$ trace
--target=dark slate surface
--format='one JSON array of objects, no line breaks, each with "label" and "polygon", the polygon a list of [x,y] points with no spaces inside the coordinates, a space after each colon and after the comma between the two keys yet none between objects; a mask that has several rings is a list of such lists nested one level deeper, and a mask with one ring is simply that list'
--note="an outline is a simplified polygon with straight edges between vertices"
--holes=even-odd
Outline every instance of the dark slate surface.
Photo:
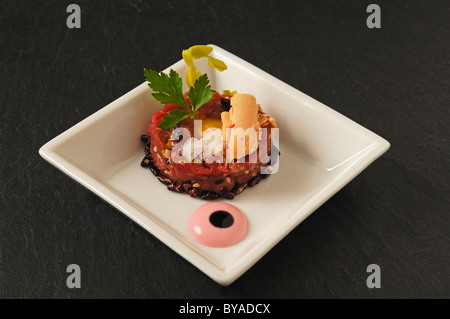
[{"label": "dark slate surface", "polygon": [[[450,298],[449,134],[450,68],[450,7],[447,1],[377,1],[382,11],[382,28],[374,31],[366,27],[366,7],[371,1],[91,1],[75,1],[82,7],[82,29],[70,30],[66,27],[66,8],[72,1],[6,1],[0,1],[0,155],[0,297],[53,298],[142,298]],[[200,43],[214,43],[239,56],[386,138],[392,145],[390,150],[301,224],[236,282],[227,288],[221,287],[136,224],[39,157],[38,150],[43,144],[141,83],[143,66],[161,70],[179,60],[181,49]],[[70,290],[65,285],[67,264],[78,263],[82,271],[82,288]],[[366,267],[374,263],[381,266],[381,289],[368,289]]]}]

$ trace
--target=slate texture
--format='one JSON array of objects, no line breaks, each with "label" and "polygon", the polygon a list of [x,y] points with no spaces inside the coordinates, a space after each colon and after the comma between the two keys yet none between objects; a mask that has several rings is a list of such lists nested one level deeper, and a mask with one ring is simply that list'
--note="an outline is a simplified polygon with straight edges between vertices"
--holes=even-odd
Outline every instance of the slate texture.
[{"label": "slate texture", "polygon": [[[0,298],[450,298],[450,292],[449,130],[450,122],[450,7],[448,1],[375,1],[381,7],[382,29],[368,29],[366,7],[374,1],[254,1],[137,1],[60,1],[45,1],[0,1]],[[119,212],[43,160],[37,152],[43,144],[143,82],[143,68],[163,69],[180,59],[181,50],[192,45],[213,43],[248,61],[382,136],[391,143],[391,149],[315,212],[231,286],[223,288]],[[82,289],[68,289],[66,267],[73,263],[80,265],[82,273]],[[73,2],[81,6],[81,29],[66,28],[67,6]],[[366,268],[370,263],[381,266],[381,289],[368,289]]]}]

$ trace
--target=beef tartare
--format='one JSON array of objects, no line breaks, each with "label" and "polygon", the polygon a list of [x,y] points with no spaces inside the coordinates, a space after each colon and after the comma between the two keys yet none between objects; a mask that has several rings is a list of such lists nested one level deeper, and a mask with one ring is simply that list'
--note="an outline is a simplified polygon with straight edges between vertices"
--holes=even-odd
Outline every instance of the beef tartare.
[{"label": "beef tartare", "polygon": [[183,58],[186,64],[186,80],[190,91],[182,93],[182,80],[176,71],[170,70],[169,74],[143,69],[154,98],[164,105],[162,110],[153,115],[147,134],[140,137],[145,144],[145,156],[141,163],[141,167],[148,167],[155,176],[171,190],[182,193],[184,192],[196,198],[209,199],[223,198],[232,199],[246,188],[257,184],[269,175],[278,158],[279,152],[272,142],[277,126],[274,118],[263,111],[253,95],[226,91],[221,94],[211,89],[207,74],[199,74],[194,59],[208,58],[208,65],[219,71],[227,70],[226,64],[210,55],[212,47],[199,45],[183,51]]},{"label": "beef tartare", "polygon": [[[149,168],[155,176],[171,190],[181,193],[185,192],[196,198],[209,199],[215,199],[221,197],[228,199],[232,199],[246,188],[258,184],[262,178],[266,178],[269,174],[261,174],[261,167],[271,165],[270,160],[257,157],[255,162],[249,158],[259,150],[248,150],[252,152],[239,159],[227,160],[225,151],[219,155],[223,156],[222,163],[218,162],[209,163],[203,159],[200,163],[181,161],[176,163],[172,160],[176,155],[171,152],[178,143],[187,143],[183,136],[178,140],[172,139],[174,129],[163,129],[158,126],[162,119],[172,110],[176,108],[182,109],[182,107],[172,104],[167,104],[162,111],[156,112],[148,129],[149,135],[144,135],[140,138],[145,144],[145,157],[140,165]],[[197,114],[198,119],[202,120],[202,131],[204,132],[211,128],[222,129],[222,133],[226,135],[223,129],[225,124],[222,120],[225,114],[230,113],[232,96],[220,94],[216,92],[211,100],[202,107]],[[259,143],[259,147],[266,148],[259,153],[270,155],[272,150],[270,134],[270,129],[276,127],[275,120],[270,116],[266,114],[257,105],[257,129],[267,129],[258,131],[269,136],[260,136],[264,144]],[[187,118],[177,124],[177,128],[184,128],[190,131],[190,136],[194,136],[194,118]],[[230,129],[235,123],[227,123]],[[223,148],[226,149],[226,141]],[[186,97],[188,104],[190,100]]]}]

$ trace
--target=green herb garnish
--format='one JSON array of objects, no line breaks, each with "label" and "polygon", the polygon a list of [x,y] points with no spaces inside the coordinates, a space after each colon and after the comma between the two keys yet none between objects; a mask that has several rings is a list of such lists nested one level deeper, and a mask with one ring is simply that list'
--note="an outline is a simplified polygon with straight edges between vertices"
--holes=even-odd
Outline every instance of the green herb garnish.
[{"label": "green herb garnish", "polygon": [[196,113],[199,108],[210,101],[215,91],[211,89],[208,78],[206,74],[201,75],[195,82],[193,86],[189,89],[188,97],[193,107],[191,107],[187,104],[182,90],[182,80],[178,73],[171,69],[168,75],[162,72],[158,72],[151,70],[144,69],[144,73],[150,87],[154,92],[152,94],[155,99],[164,104],[173,104],[181,106],[186,110],[174,109],[167,114],[161,121],[158,127],[165,129],[171,129],[179,122],[187,118],[192,117],[196,118]]}]

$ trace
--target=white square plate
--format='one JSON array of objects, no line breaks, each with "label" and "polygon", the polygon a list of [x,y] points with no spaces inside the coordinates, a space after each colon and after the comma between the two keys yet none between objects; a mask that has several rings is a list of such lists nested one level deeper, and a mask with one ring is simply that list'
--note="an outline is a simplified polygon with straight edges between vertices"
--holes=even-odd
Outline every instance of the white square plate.
[{"label": "white square plate", "polygon": [[[207,201],[169,191],[148,170],[141,167],[140,163],[144,156],[144,146],[139,137],[145,133],[153,114],[162,109],[162,105],[152,97],[150,88],[144,83],[58,136],[43,146],[39,151],[42,157],[125,214],[221,285],[229,285],[260,259],[266,253],[309,215],[388,149],[390,145],[387,141],[342,115],[250,64],[214,45],[213,56],[222,60],[228,65],[228,70],[220,73],[207,67],[206,62],[199,60],[199,72],[208,73],[213,88],[220,92],[225,89],[253,94],[264,111],[274,116],[280,129],[280,163],[278,172],[254,187],[247,189],[230,202],[242,210],[248,219],[249,229],[245,238],[236,245],[225,248],[214,248],[203,246],[190,236],[187,226],[191,213]],[[165,71],[172,68],[185,78],[184,62],[180,60]]]}]

